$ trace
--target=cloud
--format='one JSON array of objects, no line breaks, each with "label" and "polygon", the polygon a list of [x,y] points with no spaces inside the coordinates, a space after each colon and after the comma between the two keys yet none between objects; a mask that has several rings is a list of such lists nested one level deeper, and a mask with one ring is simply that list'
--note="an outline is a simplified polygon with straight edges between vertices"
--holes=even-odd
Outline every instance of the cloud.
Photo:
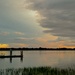
[{"label": "cloud", "polygon": [[13,32],[17,35],[26,35],[24,33],[20,32]]},{"label": "cloud", "polygon": [[13,47],[17,48],[20,47],[28,47],[28,44],[22,43],[10,43],[10,46]]},{"label": "cloud", "polygon": [[5,36],[11,34],[8,32],[0,32],[1,37],[2,36]]},{"label": "cloud", "polygon": [[[15,0],[17,1],[13,0],[14,1],[10,0],[5,0],[7,1],[3,0],[0,0],[0,11],[1,9],[0,14],[0,30],[3,30],[1,31],[5,30],[5,31],[9,30],[10,32],[13,31],[14,32],[15,31],[16,32],[17,31],[25,33],[23,32],[27,33],[25,34],[31,33],[35,34],[36,32],[35,33],[36,29],[38,33],[40,30],[41,32],[41,27],[37,26],[37,23],[36,23],[34,15],[35,15],[35,12],[31,11],[30,11],[26,9],[25,8],[24,1],[26,0]],[[39,27],[39,31],[38,29]]]},{"label": "cloud", "polygon": [[[39,46],[46,47],[61,47],[59,46],[60,44],[63,48],[64,45],[67,46],[75,45],[73,41],[75,41],[72,39],[75,39],[75,7],[74,9],[75,5],[75,1],[73,0],[15,0],[17,1],[13,0],[0,0],[0,42],[3,43],[9,43],[11,46],[11,43],[15,43],[16,44],[12,44],[14,48],[15,47],[26,46],[31,47],[29,46],[35,47],[33,46],[37,47],[41,47]],[[64,37],[69,37],[66,39],[64,39]],[[67,42],[70,40],[71,40],[71,42]],[[62,42],[60,41],[64,41],[64,43]],[[37,20],[37,24],[36,22]],[[40,27],[39,25],[40,23]],[[60,40],[59,38],[60,36]],[[11,35],[8,35],[9,34]],[[7,35],[9,36],[6,36]]]},{"label": "cloud", "polygon": [[64,41],[60,41],[58,42],[40,42],[33,44],[31,44],[30,42],[29,47],[38,47],[51,48],[60,48],[64,47],[64,43],[66,43]]},{"label": "cloud", "polygon": [[27,2],[28,4],[27,5],[27,9],[34,10],[32,11],[37,11],[40,15],[44,17],[43,19],[42,17],[40,21],[38,21],[42,27],[47,28],[49,28],[43,32],[48,33],[50,33],[57,36],[66,37],[75,38],[75,7],[74,9],[75,5],[75,1],[73,0],[27,0],[26,4]]},{"label": "cloud", "polygon": [[[27,38],[32,38],[42,35],[42,30],[43,28],[37,25],[39,24],[36,23],[35,16],[35,12],[27,9],[25,9],[25,3],[24,5],[25,0],[0,0],[0,42],[3,43],[10,43],[8,44],[13,43],[26,43],[24,42],[29,43],[31,43],[29,42],[34,43],[34,42],[32,39],[31,41],[29,40],[28,42]],[[17,38],[19,37],[25,37],[23,38]]]},{"label": "cloud", "polygon": [[35,38],[36,41],[42,42],[46,42],[56,40],[59,38],[56,36],[55,36],[48,34],[46,34],[40,37]]},{"label": "cloud", "polygon": [[8,48],[10,46],[7,44],[0,44],[0,48]]},{"label": "cloud", "polygon": [[16,47],[27,47],[29,45],[21,43],[17,43],[16,45],[15,43]]}]

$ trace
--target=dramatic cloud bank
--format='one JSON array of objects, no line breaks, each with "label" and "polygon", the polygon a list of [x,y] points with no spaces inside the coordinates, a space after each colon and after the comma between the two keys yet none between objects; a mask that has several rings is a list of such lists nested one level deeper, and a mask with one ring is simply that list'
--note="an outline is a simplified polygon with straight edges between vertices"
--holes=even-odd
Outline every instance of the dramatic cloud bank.
[{"label": "dramatic cloud bank", "polygon": [[[29,42],[26,44],[27,43],[23,41],[22,43],[22,41],[18,43],[17,41],[16,43],[14,39],[17,39],[19,37],[27,38],[31,38],[36,37],[42,35],[43,32],[42,31],[43,28],[40,26],[38,26],[38,22],[37,24],[35,17],[36,19],[35,14],[35,12],[27,9],[25,9],[25,3],[24,5],[25,1],[26,0],[0,0],[0,40],[1,46],[0,47],[2,47],[2,44],[7,44],[11,47],[18,47],[22,46],[20,47],[27,46],[29,45],[27,44],[31,42]],[[7,47],[4,45],[3,45],[3,46]]]},{"label": "dramatic cloud bank", "polygon": [[4,46],[15,47],[46,47],[75,47],[75,1],[73,0],[0,0],[0,45],[1,43],[0,47]]},{"label": "dramatic cloud bank", "polygon": [[47,28],[49,28],[43,32],[48,33],[50,33],[57,36],[66,37],[75,38],[75,1],[73,0],[27,0],[26,2],[26,6],[29,10],[30,9],[34,11],[36,11],[42,16],[41,20],[38,21],[42,27]]}]

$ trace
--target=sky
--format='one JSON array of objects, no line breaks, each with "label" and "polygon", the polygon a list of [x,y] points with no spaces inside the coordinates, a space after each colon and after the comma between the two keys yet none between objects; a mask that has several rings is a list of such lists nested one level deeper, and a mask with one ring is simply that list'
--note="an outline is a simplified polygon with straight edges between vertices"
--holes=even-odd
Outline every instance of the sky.
[{"label": "sky", "polygon": [[73,0],[0,0],[0,48],[9,47],[47,47],[51,48],[64,47],[72,48],[75,47],[75,1]]}]

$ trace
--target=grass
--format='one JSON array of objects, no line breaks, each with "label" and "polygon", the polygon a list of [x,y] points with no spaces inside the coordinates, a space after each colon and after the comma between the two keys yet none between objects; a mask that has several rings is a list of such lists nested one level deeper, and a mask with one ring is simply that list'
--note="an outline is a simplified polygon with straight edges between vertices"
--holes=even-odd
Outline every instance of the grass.
[{"label": "grass", "polygon": [[61,69],[57,68],[45,67],[35,67],[33,68],[25,68],[13,69],[15,68],[11,69],[1,69],[0,71],[0,75],[75,75],[75,69],[67,68],[69,69]]}]

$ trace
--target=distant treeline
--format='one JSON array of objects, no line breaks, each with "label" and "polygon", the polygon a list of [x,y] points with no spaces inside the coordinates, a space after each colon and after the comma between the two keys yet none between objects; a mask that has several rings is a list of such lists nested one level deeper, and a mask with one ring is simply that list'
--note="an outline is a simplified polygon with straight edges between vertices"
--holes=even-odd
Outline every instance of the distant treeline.
[{"label": "distant treeline", "polygon": [[75,50],[75,48],[46,48],[40,47],[38,48],[0,48],[0,50],[26,50],[24,51],[29,50]]},{"label": "distant treeline", "polygon": [[57,68],[45,67],[36,67],[38,68],[35,67],[33,68],[26,68],[12,69],[4,69],[6,70],[2,69],[0,71],[0,75],[75,75],[75,69],[67,68],[69,69],[61,69]]}]

